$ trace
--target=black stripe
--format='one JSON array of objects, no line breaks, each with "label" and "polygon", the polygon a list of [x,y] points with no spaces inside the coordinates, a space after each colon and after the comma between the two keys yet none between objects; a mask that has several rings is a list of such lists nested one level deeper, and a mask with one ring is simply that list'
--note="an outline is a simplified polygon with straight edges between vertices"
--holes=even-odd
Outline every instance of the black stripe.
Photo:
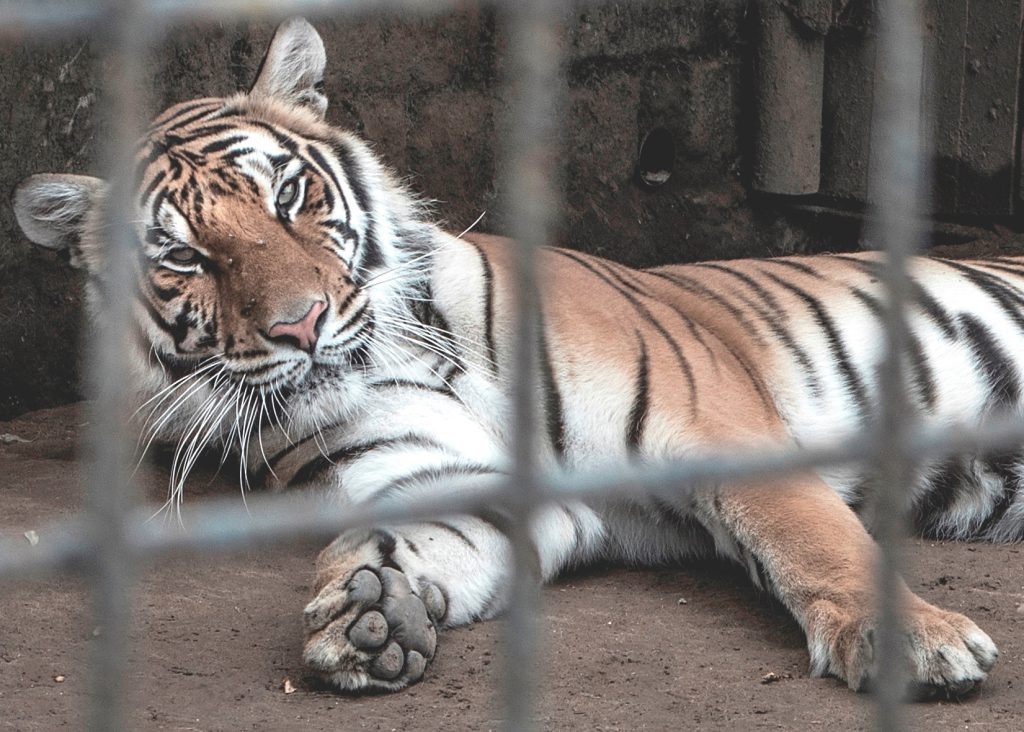
[{"label": "black stripe", "polygon": [[221,162],[225,164],[236,165],[239,158],[253,154],[257,150],[250,146],[245,146],[234,149],[220,157]]},{"label": "black stripe", "polygon": [[146,295],[140,293],[140,299],[154,324],[174,341],[175,347],[180,351],[180,340],[178,337],[178,330],[175,325],[164,320],[162,316]]},{"label": "black stripe", "polygon": [[205,226],[205,216],[203,211],[205,199],[202,188],[197,186],[193,189],[192,202],[192,206],[197,226]]},{"label": "black stripe", "polygon": [[810,358],[791,333],[779,320],[788,320],[788,315],[771,292],[747,274],[718,263],[706,263],[695,265],[720,271],[736,278],[746,285],[774,311],[774,316],[755,303],[751,303],[752,309],[796,360],[808,388],[816,398],[821,399],[823,395],[823,389],[817,372]]},{"label": "black stripe", "polygon": [[[763,404],[767,407],[773,408],[774,404],[770,394],[766,390],[760,378],[745,360],[731,347],[723,341],[717,342],[731,355],[748,377]],[[706,349],[713,363],[717,367],[717,356],[705,340],[699,333],[696,324],[683,310],[674,304],[663,299],[656,298],[652,295],[648,294],[644,296],[654,299],[662,305],[669,308],[682,320],[696,340]],[[664,273],[652,272],[646,272],[661,277],[665,277]],[[704,286],[691,281],[692,284],[699,288]],[[722,300],[722,304],[729,308],[730,304]],[[629,284],[620,276],[619,278],[625,284]],[[637,288],[632,287],[636,292],[643,292]],[[683,284],[676,282],[681,287],[687,289]],[[737,309],[736,314],[742,317]]]},{"label": "black stripe", "polygon": [[918,502],[914,509],[914,520],[915,528],[924,535],[933,535],[939,518],[951,508],[955,502],[958,492],[966,485],[973,481],[964,464],[964,459],[959,457],[946,459],[938,467],[933,469],[928,490]]},{"label": "black stripe", "polygon": [[1017,326],[1020,331],[1024,334],[1024,316],[1021,311],[1024,306],[1024,298],[992,274],[945,259],[935,259],[939,262],[957,271],[996,302],[1004,312]]},{"label": "black stripe", "polygon": [[634,397],[626,432],[625,438],[627,449],[632,456],[639,453],[650,404],[650,381],[648,352],[643,338],[638,331],[636,335],[640,351],[640,356],[638,364]]},{"label": "black stripe", "polygon": [[420,551],[417,545],[410,539],[404,536],[399,538],[401,538],[405,543],[410,552],[416,556],[420,558]]},{"label": "black stripe", "polygon": [[256,484],[262,484],[268,474],[276,469],[280,462],[292,453],[310,443],[315,439],[320,437],[320,432],[314,432],[309,435],[297,441],[292,442],[277,452],[273,454],[259,467],[256,476]]},{"label": "black stripe", "polygon": [[1000,406],[1016,405],[1020,398],[1020,380],[1012,360],[1000,347],[991,330],[972,315],[960,314],[959,323],[973,353],[978,360],[988,383],[991,403]]},{"label": "black stripe", "polygon": [[548,437],[559,461],[564,461],[566,444],[566,425],[564,419],[562,400],[555,375],[549,348],[548,336],[542,318],[540,341],[540,362],[545,398],[545,414]]},{"label": "black stripe", "polygon": [[981,266],[988,269],[996,270],[1001,273],[1008,274],[1014,277],[1024,278],[1024,270],[1017,268],[1019,267],[1010,266],[1000,262],[988,260],[985,260],[974,264],[974,266]]},{"label": "black stripe", "polygon": [[672,529],[677,536],[689,537],[688,547],[692,548],[695,554],[700,554],[702,549],[707,550],[710,555],[714,542],[708,530],[694,517],[678,507],[663,495],[651,494],[646,498],[650,505],[645,507],[652,516],[653,524],[666,526]]},{"label": "black stripe", "polygon": [[[201,101],[186,106],[167,119],[160,122],[158,127],[151,128],[155,131],[160,130],[166,132],[170,132],[187,126],[211,114],[221,107],[221,101]],[[197,110],[204,110],[197,114],[190,116],[188,115]]]},{"label": "black stripe", "polygon": [[[510,536],[515,527],[517,519],[504,507],[492,506],[473,512],[475,517],[487,524],[506,537]],[[535,543],[529,539],[529,556],[526,566],[522,568],[528,575],[535,578],[539,581],[542,577],[540,557]]]},{"label": "black stripe", "polygon": [[[958,337],[958,332],[954,321],[934,297],[926,290],[924,286],[912,277],[908,275],[913,300],[921,309],[924,314],[942,331],[946,338],[955,341]],[[883,273],[884,266],[881,262],[857,258],[847,255],[830,255],[831,257],[851,263],[871,277],[880,278]]]},{"label": "black stripe", "polygon": [[648,274],[658,277],[687,292],[692,295],[710,300],[724,308],[751,339],[758,345],[762,347],[767,345],[755,326],[749,321],[743,311],[735,305],[708,288],[689,277],[675,272],[671,272],[655,270],[648,270]]},{"label": "black stripe", "polygon": [[475,551],[477,547],[473,541],[462,531],[450,523],[441,521],[429,521],[428,525],[433,526],[456,537],[469,547]]},{"label": "black stripe", "polygon": [[400,379],[392,379],[387,381],[374,382],[370,384],[370,388],[409,388],[436,393],[448,397],[453,397],[454,395],[447,385],[436,386],[410,380]]},{"label": "black stripe", "polygon": [[200,149],[200,153],[204,155],[208,155],[213,153],[220,152],[234,145],[247,139],[246,135],[233,135],[207,144]]},{"label": "black stripe", "polygon": [[[699,330],[697,325],[689,315],[676,305],[652,294],[649,289],[644,289],[627,279],[625,273],[619,268],[613,268],[611,262],[603,262],[605,272],[619,283],[637,294],[672,310],[688,329],[693,337],[703,346],[713,364],[717,362],[717,357]],[[640,273],[632,270],[626,270],[635,280]]]},{"label": "black stripe", "polygon": [[248,120],[248,123],[266,131],[284,148],[294,155],[298,154],[299,147],[297,142],[283,133],[282,129],[261,120]]},{"label": "black stripe", "polygon": [[225,123],[221,124],[212,124],[196,128],[190,131],[186,141],[193,144],[196,140],[233,130],[238,131],[240,126],[236,123]]},{"label": "black stripe", "polygon": [[[927,410],[933,410],[936,404],[937,396],[936,387],[933,372],[925,354],[921,341],[914,332],[910,331],[908,335],[908,347],[917,390]],[[877,298],[858,287],[850,287],[850,292],[866,306],[879,321],[883,320],[885,315],[883,306]]]},{"label": "black stripe", "polygon": [[331,182],[335,189],[345,211],[345,216],[347,221],[351,221],[351,211],[348,203],[344,195],[344,191],[336,174],[329,162],[317,148],[311,145],[307,145],[306,149],[313,162]]},{"label": "black stripe", "polygon": [[358,268],[372,272],[385,265],[383,254],[376,236],[376,230],[374,218],[371,211],[371,202],[367,187],[362,180],[363,172],[356,158],[355,152],[349,147],[349,143],[343,139],[334,139],[328,143],[339,159],[341,163],[346,179],[352,189],[354,195],[359,206],[367,216],[367,228],[359,252]]},{"label": "black stripe", "polygon": [[583,547],[585,531],[581,520],[578,515],[567,506],[563,504],[558,504],[558,506],[566,517],[571,521],[573,531],[572,549],[570,553],[578,555],[578,551]]},{"label": "black stripe", "polygon": [[476,464],[451,463],[445,465],[422,468],[390,481],[375,492],[371,499],[377,501],[385,500],[396,493],[430,480],[443,481],[457,477],[479,477],[499,475],[500,471],[491,466]]},{"label": "black stripe", "polygon": [[386,531],[379,529],[374,529],[372,533],[377,538],[378,548],[381,558],[381,565],[387,567],[401,571],[403,570],[397,563],[394,557],[397,547],[397,543],[394,535]]},{"label": "black stripe", "polygon": [[[709,354],[713,363],[717,364],[717,357],[697,330],[697,326],[682,309],[672,303],[651,294],[630,283],[622,274],[612,270],[611,263],[603,262],[608,275],[640,295],[653,300],[673,311],[684,323]],[[691,387],[691,409],[696,412],[696,386],[689,360],[684,357],[678,344],[661,325],[650,312],[644,309],[641,315],[647,314],[651,323],[672,347],[680,367],[687,377]],[[765,389],[760,378],[737,352],[723,341],[718,341],[736,361],[746,374],[765,407],[775,408],[771,397]],[[644,307],[626,293],[615,288],[615,284],[606,280],[607,284],[618,290],[620,294],[639,309]],[[592,270],[598,277],[602,276],[599,272]],[[658,274],[652,272],[646,274]]]},{"label": "black stripe", "polygon": [[481,248],[473,242],[467,242],[475,249],[480,260],[484,282],[484,338],[490,364],[490,369],[494,375],[498,376],[498,365],[493,331],[494,309],[494,294],[493,271],[489,260]]},{"label": "black stripe", "polygon": [[345,141],[339,139],[335,139],[327,142],[338,158],[342,166],[345,176],[351,187],[356,198],[357,203],[364,212],[368,212],[370,208],[370,199],[366,188],[361,179],[362,171],[357,161],[354,153]]},{"label": "black stripe", "polygon": [[200,112],[192,116],[180,120],[169,126],[161,126],[160,130],[166,136],[176,131],[186,127],[212,114],[216,108],[212,108]]},{"label": "black stripe", "polygon": [[358,250],[359,260],[357,264],[353,266],[353,278],[360,276],[362,272],[371,273],[381,270],[386,265],[375,231],[374,218],[372,214],[367,216],[367,226],[366,235]]},{"label": "black stripe", "polygon": [[1024,451],[1016,451],[987,456],[983,462],[988,470],[999,475],[1003,483],[1003,491],[1000,497],[993,505],[989,513],[976,532],[978,536],[983,536],[996,527],[1016,500],[1020,487],[1021,480],[1019,471],[1024,458]]},{"label": "black stripe", "polygon": [[[433,449],[441,452],[445,451],[445,446],[429,438],[414,434],[385,438],[352,444],[329,453],[326,457],[318,452],[315,458],[302,466],[287,483],[288,486],[298,485],[312,481],[331,469],[346,466],[372,452],[398,447],[416,447]],[[277,463],[271,460],[272,467]]]},{"label": "black stripe", "polygon": [[822,278],[820,271],[806,264],[796,260],[788,258],[770,258],[765,261],[778,265],[784,266],[819,279]]},{"label": "black stripe", "polygon": [[356,312],[351,315],[345,322],[338,327],[334,333],[334,337],[338,337],[343,332],[350,329],[352,325],[358,322],[366,313],[369,308],[370,300],[368,299],[362,302],[357,308]]},{"label": "black stripe", "polygon": [[166,171],[160,170],[152,179],[143,192],[138,201],[141,207],[166,177]]},{"label": "black stripe", "polygon": [[356,243],[358,242],[358,237],[356,233],[346,221],[332,218],[322,221],[322,225],[335,231],[341,234],[344,239],[349,239]]},{"label": "black stripe", "polygon": [[149,282],[156,297],[163,302],[167,302],[181,295],[181,290],[178,288],[173,286],[167,287],[161,287],[153,282]]},{"label": "black stripe", "polygon": [[808,307],[818,325],[824,333],[831,353],[838,367],[840,374],[862,417],[867,417],[870,413],[870,407],[865,387],[854,367],[840,335],[833,321],[819,300],[803,289],[772,273],[762,270],[763,274],[793,294]]},{"label": "black stripe", "polygon": [[694,374],[688,359],[684,355],[678,343],[647,307],[624,288],[629,287],[638,293],[647,297],[651,296],[630,283],[611,269],[610,263],[604,263],[603,269],[599,269],[597,262],[589,260],[569,250],[561,249],[550,249],[548,250],[568,258],[591,273],[614,290],[627,301],[642,318],[657,331],[672,349],[678,365],[688,384],[690,400],[689,405],[692,413],[696,411],[698,398]]}]

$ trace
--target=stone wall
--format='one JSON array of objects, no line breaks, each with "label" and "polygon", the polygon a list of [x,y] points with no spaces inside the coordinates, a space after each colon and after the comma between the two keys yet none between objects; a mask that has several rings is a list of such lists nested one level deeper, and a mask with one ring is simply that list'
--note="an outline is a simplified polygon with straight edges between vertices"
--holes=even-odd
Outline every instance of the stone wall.
[{"label": "stone wall", "polygon": [[[567,18],[568,92],[565,114],[565,217],[560,239],[568,245],[636,264],[780,253],[806,247],[806,236],[773,213],[751,204],[742,183],[748,94],[743,92],[748,64],[746,0],[696,0],[685,3],[658,1],[651,3],[612,2]],[[417,191],[437,202],[438,211],[452,229],[462,229],[487,210],[481,229],[501,232],[495,157],[504,108],[500,93],[503,38],[491,13],[470,10],[430,19],[400,20],[393,17],[315,21],[327,45],[330,62],[326,82],[333,122],[358,130]],[[57,256],[28,247],[6,202],[19,179],[41,171],[95,172],[98,149],[103,138],[95,47],[85,38],[45,46],[34,42],[0,44],[0,227],[0,418],[78,397],[80,280]],[[273,29],[260,23],[177,28],[148,65],[154,110],[194,96],[228,94],[250,84]],[[653,190],[637,183],[637,148],[649,131],[667,129],[675,140],[675,165],[669,182]]]}]

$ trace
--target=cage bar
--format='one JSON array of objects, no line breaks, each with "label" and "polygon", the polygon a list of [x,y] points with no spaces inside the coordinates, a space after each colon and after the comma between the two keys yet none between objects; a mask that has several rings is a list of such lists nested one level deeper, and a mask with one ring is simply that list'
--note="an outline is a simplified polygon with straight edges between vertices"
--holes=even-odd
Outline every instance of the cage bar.
[{"label": "cage bar", "polygon": [[907,269],[909,257],[917,251],[922,232],[918,222],[923,175],[922,138],[923,18],[918,0],[892,0],[881,7],[879,54],[876,66],[876,96],[874,114],[875,158],[870,170],[869,191],[877,216],[868,237],[882,243],[887,256],[883,277],[887,298],[884,325],[886,340],[885,357],[880,370],[879,452],[876,459],[877,485],[870,515],[881,550],[878,583],[880,618],[878,629],[877,727],[882,731],[902,728],[900,710],[908,680],[901,639],[904,632],[902,618],[901,542],[905,531],[906,498],[916,464],[908,439],[913,419],[904,364],[911,336],[907,319],[907,306],[912,300],[910,279]]},{"label": "cage bar", "polygon": [[133,444],[124,433],[132,412],[129,395],[123,387],[130,377],[124,354],[129,352],[136,228],[133,222],[134,146],[142,131],[138,119],[140,107],[141,75],[149,34],[133,0],[118,0],[110,4],[112,24],[102,35],[107,63],[104,67],[105,84],[110,93],[107,121],[111,130],[103,155],[110,188],[105,202],[109,232],[108,277],[99,285],[106,313],[98,330],[98,347],[90,360],[91,416],[88,436],[92,455],[87,478],[87,518],[93,550],[90,566],[94,623],[100,631],[94,646],[91,678],[93,699],[87,726],[96,732],[124,729],[123,686],[126,675],[134,557],[127,540],[129,509],[137,502],[131,486],[129,465]]},{"label": "cage bar", "polygon": [[532,728],[533,683],[537,637],[535,619],[540,607],[539,578],[534,576],[535,551],[529,525],[542,493],[538,460],[538,393],[542,290],[536,269],[536,252],[549,241],[558,195],[554,185],[557,152],[556,115],[561,89],[559,28],[561,24],[561,3],[556,0],[523,0],[515,10],[504,8],[504,19],[510,35],[509,66],[507,82],[512,109],[503,176],[516,246],[516,316],[513,461],[512,480],[506,487],[514,514],[509,538],[513,547],[514,572],[507,618],[505,682],[506,728],[516,730]]}]

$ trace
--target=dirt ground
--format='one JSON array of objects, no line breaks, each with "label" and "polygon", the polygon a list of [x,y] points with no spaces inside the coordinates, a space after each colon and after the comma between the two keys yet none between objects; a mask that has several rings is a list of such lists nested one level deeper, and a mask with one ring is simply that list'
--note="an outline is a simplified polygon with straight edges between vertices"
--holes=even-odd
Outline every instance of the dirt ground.
[{"label": "dirt ground", "polygon": [[[742,575],[723,564],[708,563],[678,568],[635,570],[607,568],[570,576],[545,590],[536,725],[540,729],[868,729],[872,726],[873,702],[833,679],[809,679],[802,633],[782,608],[751,588]],[[136,595],[131,659],[129,728],[137,730],[484,730],[499,727],[503,622],[496,621],[443,634],[438,657],[421,684],[397,695],[354,698],[328,692],[306,676],[300,662],[300,610],[308,597],[314,546],[298,546],[211,557],[204,561],[177,559],[157,563],[140,578]],[[928,600],[969,614],[996,639],[1003,655],[981,691],[961,702],[916,703],[908,708],[909,721],[919,729],[1024,729],[1024,547],[961,545],[914,541],[910,546],[911,585]],[[0,587],[0,729],[46,731],[82,725],[88,694],[90,644],[96,630],[80,579],[58,576]],[[30,529],[45,543],[50,522],[69,516],[82,505],[74,450],[84,419],[77,406],[34,413],[0,425],[0,432],[31,441],[0,445],[0,536],[19,538]],[[165,476],[155,469],[142,480],[150,500],[161,498]],[[235,489],[221,480],[193,500]],[[764,684],[768,672],[780,680]],[[285,678],[296,688],[285,693]]]}]

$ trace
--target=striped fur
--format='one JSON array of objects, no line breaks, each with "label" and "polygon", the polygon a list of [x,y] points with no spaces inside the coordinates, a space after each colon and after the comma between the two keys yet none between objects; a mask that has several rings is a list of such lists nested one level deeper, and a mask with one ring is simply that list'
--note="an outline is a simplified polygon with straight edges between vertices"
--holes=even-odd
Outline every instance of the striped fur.
[{"label": "striped fur", "polygon": [[[179,104],[155,119],[138,151],[139,235],[133,364],[138,370],[142,440],[176,443],[169,506],[180,501],[188,473],[203,449],[239,452],[240,482],[318,491],[330,507],[440,495],[456,484],[494,485],[508,470],[510,386],[515,377],[512,329],[511,243],[485,236],[453,237],[442,232],[361,141],[323,122],[322,45],[312,28],[298,19],[282,26],[251,94]],[[537,447],[546,470],[572,472],[667,460],[724,444],[829,444],[871,424],[879,406],[876,370],[882,349],[879,259],[870,254],[736,261],[636,270],[572,251],[548,248],[539,255],[543,278],[541,359],[543,424]],[[868,498],[869,481],[852,469],[708,488],[685,500],[640,495],[599,505],[570,502],[540,508],[531,527],[538,578],[547,581],[568,567],[600,560],[657,563],[716,553],[746,565],[753,581],[784,602],[807,632],[813,672],[836,674],[861,689],[873,674],[874,545],[855,513]],[[419,679],[435,651],[437,629],[494,617],[507,604],[510,573],[506,518],[498,506],[491,512],[343,535],[319,556],[315,598],[306,609],[306,662],[341,689],[398,689]],[[908,392],[924,424],[976,423],[991,411],[1021,409],[1024,344],[1024,260],[1002,258],[982,261],[914,260]],[[924,534],[962,539],[1019,540],[1024,532],[1023,454],[963,456],[922,466],[907,505]],[[72,176],[36,176],[21,186],[14,202],[24,230],[38,244],[63,249],[91,272],[91,300],[102,317],[102,183]],[[934,608],[904,589],[908,660],[915,685],[956,695],[984,679],[997,655],[991,640],[966,617]],[[271,334],[276,324],[298,322],[316,301],[326,302],[313,352]]]}]

